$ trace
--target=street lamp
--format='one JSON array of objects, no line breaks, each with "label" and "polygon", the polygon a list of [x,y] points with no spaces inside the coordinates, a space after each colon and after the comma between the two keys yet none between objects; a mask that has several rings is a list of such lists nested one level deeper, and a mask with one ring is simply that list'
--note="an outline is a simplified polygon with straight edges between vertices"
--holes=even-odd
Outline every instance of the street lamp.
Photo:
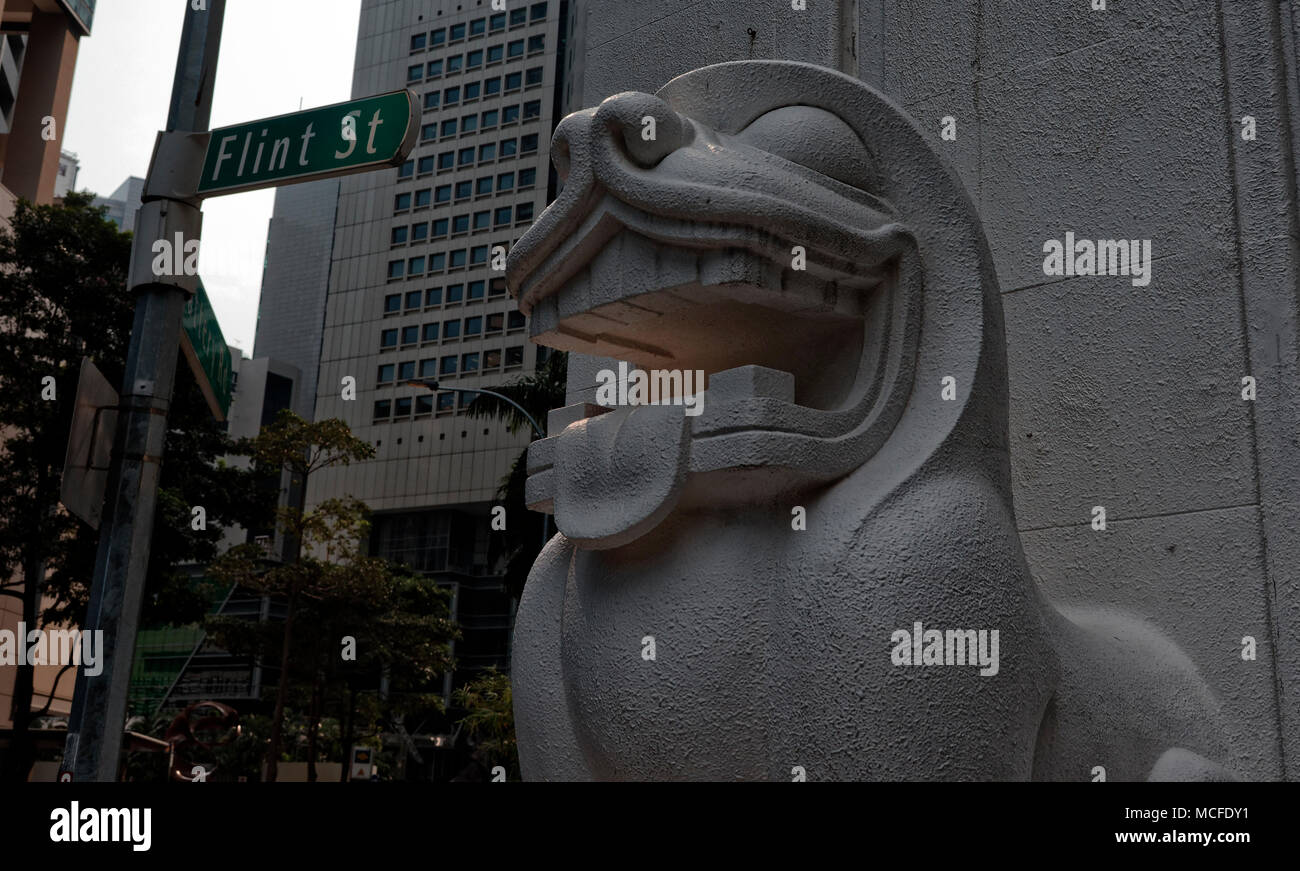
[{"label": "street lamp", "polygon": [[[509,404],[527,419],[532,427],[536,439],[546,438],[546,433],[529,412],[516,402],[503,394],[489,390],[477,388],[460,387],[448,388],[440,387],[438,381],[430,379],[408,379],[404,385],[428,389],[436,393],[440,391],[447,392],[460,392],[477,393],[492,396]],[[543,548],[549,539],[549,514],[543,512],[543,533],[542,542]]]}]

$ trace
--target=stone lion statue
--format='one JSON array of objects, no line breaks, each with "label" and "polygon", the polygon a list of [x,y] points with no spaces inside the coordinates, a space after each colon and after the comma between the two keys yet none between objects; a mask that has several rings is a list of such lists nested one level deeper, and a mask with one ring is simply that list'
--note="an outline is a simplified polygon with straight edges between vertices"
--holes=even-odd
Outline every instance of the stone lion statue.
[{"label": "stone lion statue", "polygon": [[976,211],[959,181],[904,112],[863,82],[828,69],[795,62],[753,61],[706,66],[673,80],[655,95],[626,92],[564,119],[554,134],[553,159],[564,189],[509,254],[508,283],[540,344],[628,361],[647,370],[703,370],[709,380],[699,415],[667,402],[611,408],[583,404],[551,412],[550,435],[529,449],[528,503],[552,514],[558,531],[532,568],[518,611],[513,650],[514,703],[521,765],[526,779],[750,779],[1011,780],[1229,779],[1234,776],[1216,699],[1187,656],[1152,626],[1117,613],[1057,608],[1036,587],[1018,537],[1010,484],[1004,332],[995,272]]}]

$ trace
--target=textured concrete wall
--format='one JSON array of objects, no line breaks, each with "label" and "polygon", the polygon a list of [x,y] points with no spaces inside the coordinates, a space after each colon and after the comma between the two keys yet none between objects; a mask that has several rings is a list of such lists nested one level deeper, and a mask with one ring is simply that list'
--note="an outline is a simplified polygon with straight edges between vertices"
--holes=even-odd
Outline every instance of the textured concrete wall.
[{"label": "textured concrete wall", "polygon": [[[1220,696],[1247,776],[1295,778],[1300,742],[1300,378],[1296,330],[1296,171],[1292,147],[1300,115],[1296,98],[1298,4],[1293,0],[1112,0],[1100,11],[1088,0],[809,0],[805,12],[775,0],[632,0],[585,5],[584,105],[626,89],[653,91],[685,70],[726,60],[781,57],[839,67],[879,87],[914,116],[959,172],[983,219],[1001,287],[1008,349],[1013,477],[1017,522],[1034,575],[1056,602],[1118,608],[1153,622],[1186,650]],[[1151,239],[1152,281],[1136,287],[1125,277],[1056,277],[1043,274],[1043,244],[1068,232],[1082,239]],[[570,402],[593,399],[598,360],[575,356],[570,366]],[[1242,399],[1244,376],[1257,378],[1258,399]],[[1256,118],[1256,139],[1240,136],[1244,115]],[[1242,658],[1244,636],[1257,640],[1257,659]],[[956,139],[939,136],[945,115],[956,121]],[[1106,530],[1091,525],[1095,505],[1107,510]]]}]

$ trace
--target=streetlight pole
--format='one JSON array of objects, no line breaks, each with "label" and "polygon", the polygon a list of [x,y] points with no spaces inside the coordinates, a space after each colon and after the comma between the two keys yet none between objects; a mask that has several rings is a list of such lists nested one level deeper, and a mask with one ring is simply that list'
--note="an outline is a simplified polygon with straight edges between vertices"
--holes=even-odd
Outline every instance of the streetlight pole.
[{"label": "streetlight pole", "polygon": [[[417,379],[410,379],[404,383],[410,386],[422,387],[435,392],[460,392],[484,394],[491,396],[507,403],[514,408],[528,420],[534,432],[535,439],[539,440],[546,437],[546,433],[531,414],[518,403],[507,396],[497,392],[485,389],[460,387],[452,388],[441,387],[437,380]],[[549,539],[549,514],[543,512],[543,526],[542,547]]]}]

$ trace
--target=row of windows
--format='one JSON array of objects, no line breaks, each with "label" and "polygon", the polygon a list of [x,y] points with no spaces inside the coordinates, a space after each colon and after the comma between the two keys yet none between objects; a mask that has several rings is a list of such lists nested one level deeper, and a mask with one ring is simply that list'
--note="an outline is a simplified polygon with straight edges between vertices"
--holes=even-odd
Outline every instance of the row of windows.
[{"label": "row of windows", "polygon": [[527,38],[472,50],[464,54],[454,55],[408,66],[407,83],[412,84],[422,80],[467,72],[500,63],[505,60],[513,61],[545,52],[545,36],[540,34]]},{"label": "row of windows", "polygon": [[532,221],[534,214],[534,203],[526,202],[513,206],[504,206],[472,213],[467,213],[426,223],[394,227],[391,234],[391,246],[396,247],[411,242],[421,242],[430,239],[437,240],[509,226],[513,223],[524,224]]},{"label": "row of windows", "polygon": [[[512,333],[524,328],[526,321],[522,313],[516,310],[506,311],[444,321],[410,325],[400,328],[389,328],[381,331],[381,350],[390,350],[398,347],[400,333],[400,344],[403,348],[483,335],[490,336],[501,334],[504,330]],[[393,381],[393,364],[380,365],[378,383]],[[414,374],[401,374],[398,380],[402,381],[409,380]]]},{"label": "row of windows", "polygon": [[[507,160],[536,153],[539,145],[539,134],[529,134],[521,137],[506,139],[439,153],[436,157],[432,155],[421,158],[418,164],[421,174],[428,172],[431,167],[438,172],[446,172],[454,169]],[[409,210],[414,202],[414,208],[424,208],[434,203],[441,204],[450,201],[433,199],[431,190],[427,188],[411,192],[395,194],[394,212]],[[522,182],[527,170],[520,170],[521,188],[525,186]],[[532,180],[529,184],[535,183],[535,169],[532,169]],[[506,190],[498,184],[498,190]]]},{"label": "row of windows", "polygon": [[[447,285],[444,291],[442,286],[387,295],[384,299],[384,316],[403,313],[403,302],[407,313],[442,306],[445,297],[448,304],[455,304],[463,301],[474,302],[484,299],[485,285],[487,298],[500,298],[506,293],[505,278],[497,277],[486,283],[482,280]],[[385,330],[382,334],[382,342],[385,347],[395,346],[396,342],[396,331]],[[392,335],[392,343],[388,341],[390,331]]]},{"label": "row of windows", "polygon": [[410,51],[415,52],[430,48],[437,48],[447,44],[454,44],[465,40],[481,37],[488,33],[496,33],[504,31],[508,23],[511,28],[521,26],[530,21],[535,23],[546,19],[547,2],[538,2],[526,8],[522,7],[507,12],[501,12],[485,18],[478,18],[471,21],[415,34],[410,39]]},{"label": "row of windows", "polygon": [[[520,169],[517,176],[518,184],[516,189],[516,175],[514,171],[499,173],[494,179],[492,175],[483,176],[473,180],[465,180],[454,184],[446,184],[405,194],[410,200],[403,200],[398,194],[395,200],[396,211],[403,211],[410,208],[411,201],[421,208],[430,205],[441,206],[453,201],[460,202],[476,197],[510,193],[517,189],[521,191],[531,189],[536,183],[536,167]],[[436,164],[433,154],[419,159],[420,176],[432,173]],[[399,170],[399,179],[412,177],[417,163],[413,160],[407,162]]]},{"label": "row of windows", "polygon": [[[522,345],[507,348],[427,359],[420,362],[421,378],[444,378],[518,368],[523,365],[524,349]],[[407,418],[413,413],[417,416],[431,413],[436,409],[440,413],[456,410],[458,398],[461,411],[479,394],[468,391],[441,391],[435,395],[431,394],[376,400],[373,409],[373,422]],[[415,361],[399,364],[414,371]]]},{"label": "row of windows", "polygon": [[427,91],[423,98],[423,110],[427,112],[475,101],[481,98],[486,99],[516,92],[524,88],[532,89],[541,86],[544,80],[544,67],[535,67],[522,71],[518,71],[485,79],[480,82],[472,82],[448,87],[444,89]]},{"label": "row of windows", "polygon": [[421,141],[427,142],[440,138],[452,138],[457,136],[470,134],[518,122],[522,118],[525,122],[541,118],[542,105],[540,100],[532,100],[524,103],[462,116],[458,119],[454,117],[423,125],[421,129]]}]

